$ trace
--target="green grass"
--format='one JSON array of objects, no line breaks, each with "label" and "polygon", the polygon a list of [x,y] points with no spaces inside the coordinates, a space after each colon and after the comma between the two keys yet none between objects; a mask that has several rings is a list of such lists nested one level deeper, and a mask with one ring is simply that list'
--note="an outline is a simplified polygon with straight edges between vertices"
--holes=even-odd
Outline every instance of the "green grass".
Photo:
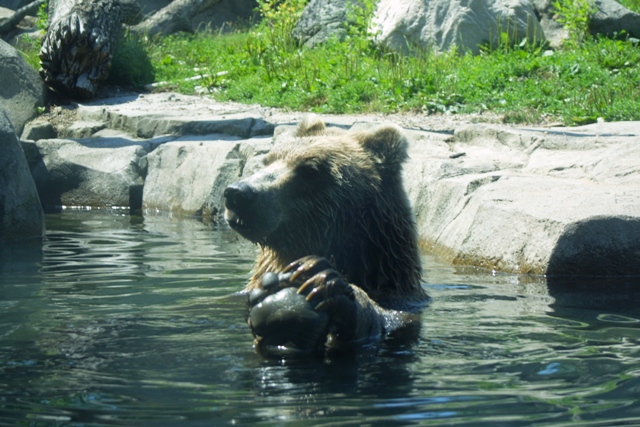
[{"label": "green grass", "polygon": [[[255,33],[244,32],[221,36],[203,33],[168,37],[149,46],[149,54],[158,81],[171,82],[164,88],[193,94],[197,86],[208,89],[215,98],[318,113],[335,113],[421,111],[428,113],[469,113],[487,111],[506,114],[506,120],[512,122],[535,122],[544,118],[574,124],[594,122],[600,117],[607,121],[640,120],[640,47],[632,41],[604,39],[588,40],[571,48],[551,52],[542,48],[528,46],[503,48],[477,56],[448,53],[416,52],[412,57],[380,51],[358,40],[337,41],[314,49],[294,48],[283,50],[263,42]],[[183,81],[193,76],[206,76],[198,81]]]},{"label": "green grass", "polygon": [[620,4],[633,11],[637,13],[640,13],[640,0],[617,0]]},{"label": "green grass", "polygon": [[[172,90],[187,94],[206,92],[220,101],[230,100],[300,111],[327,113],[388,112],[416,111],[427,113],[472,113],[488,111],[504,115],[506,123],[561,121],[567,124],[591,123],[601,118],[607,121],[640,120],[640,45],[637,40],[622,36],[617,40],[577,36],[564,48],[552,52],[543,46],[534,46],[522,43],[514,45],[507,40],[495,51],[485,50],[478,56],[453,52],[441,54],[416,49],[408,56],[382,50],[372,45],[366,38],[366,16],[357,14],[347,28],[346,40],[335,40],[313,49],[301,48],[289,34],[305,0],[274,2],[259,0],[264,21],[251,28],[229,34],[204,33],[175,35],[151,41],[129,37],[127,47],[118,51],[127,57],[113,59],[120,76],[112,76],[111,82],[140,86],[153,80],[167,83],[154,90]],[[625,6],[638,9],[640,0],[625,0]]]}]

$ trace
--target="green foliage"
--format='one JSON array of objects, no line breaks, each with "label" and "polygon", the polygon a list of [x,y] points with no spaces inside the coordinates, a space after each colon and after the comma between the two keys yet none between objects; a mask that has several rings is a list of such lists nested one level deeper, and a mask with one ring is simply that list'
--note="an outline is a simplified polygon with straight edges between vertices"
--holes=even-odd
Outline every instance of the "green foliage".
[{"label": "green foliage", "polygon": [[140,87],[153,82],[155,78],[154,69],[147,54],[147,50],[144,37],[126,31],[119,39],[114,52],[111,67],[107,81],[112,84],[135,87]]},{"label": "green foliage", "polygon": [[618,4],[619,3],[629,9],[637,13],[640,13],[640,0],[618,0]]},{"label": "green foliage", "polygon": [[565,28],[569,32],[570,38],[570,42],[576,44],[582,43],[589,36],[589,27],[590,19],[596,11],[595,0],[557,0],[552,3],[559,17],[558,20]]},{"label": "green foliage", "polygon": [[[209,93],[217,99],[259,104],[293,110],[323,113],[393,112],[411,111],[432,114],[477,113],[490,112],[504,115],[505,122],[514,123],[561,121],[567,124],[589,123],[598,120],[640,120],[640,47],[634,39],[584,38],[555,51],[546,50],[545,46],[524,41],[515,42],[505,33],[495,49],[485,48],[476,56],[454,52],[440,53],[409,46],[409,55],[383,50],[371,43],[367,33],[374,2],[364,0],[364,7],[349,11],[345,38],[332,40],[314,48],[303,48],[291,34],[304,5],[304,0],[260,0],[258,5],[264,19],[250,29],[226,34],[212,33],[180,34],[149,41],[129,37],[119,49],[114,60],[112,82],[137,86],[152,80],[166,82],[159,90],[173,90],[185,93]],[[145,57],[150,59],[152,70],[148,66]]]},{"label": "green foliage", "polygon": [[171,82],[168,89],[191,93],[205,85],[217,99],[240,101],[296,110],[329,113],[421,111],[425,113],[475,113],[487,111],[505,114],[505,121],[514,123],[562,120],[567,124],[595,122],[598,118],[609,120],[640,120],[640,49],[629,40],[588,39],[570,49],[546,52],[543,47],[524,43],[509,45],[474,56],[415,49],[408,55],[380,50],[355,35],[307,50],[293,43],[287,49],[272,45],[268,38],[253,31],[220,36],[204,33],[168,37],[149,47],[157,79]]},{"label": "green foliage", "polygon": [[19,37],[18,42],[15,47],[18,49],[22,56],[30,66],[37,70],[40,68],[40,63],[39,54],[41,43],[38,39],[32,38],[25,34],[24,34]]},{"label": "green foliage", "polygon": [[49,0],[45,0],[45,1],[39,8],[37,12],[37,28],[40,30],[46,31],[48,27],[49,22],[48,10],[49,4]]}]

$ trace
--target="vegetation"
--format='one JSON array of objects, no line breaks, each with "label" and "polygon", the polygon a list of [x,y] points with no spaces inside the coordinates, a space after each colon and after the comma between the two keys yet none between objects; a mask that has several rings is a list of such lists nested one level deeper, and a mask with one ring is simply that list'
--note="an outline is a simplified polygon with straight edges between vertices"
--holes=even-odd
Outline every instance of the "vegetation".
[{"label": "vegetation", "polygon": [[[554,51],[543,45],[533,45],[523,41],[515,44],[506,35],[496,50],[485,49],[477,56],[461,52],[437,53],[416,48],[409,56],[383,50],[371,43],[366,32],[372,7],[357,9],[350,13],[344,39],[331,41],[315,48],[304,48],[294,39],[291,32],[306,2],[302,0],[259,0],[259,10],[263,18],[259,24],[228,34],[204,33],[176,35],[155,40],[135,39],[129,50],[130,56],[117,67],[122,76],[113,81],[121,81],[130,73],[138,72],[138,78],[126,82],[139,85],[152,81],[165,82],[154,90],[173,90],[185,93],[209,93],[215,98],[297,110],[330,113],[421,111],[427,113],[472,113],[488,111],[504,114],[506,122],[562,121],[567,124],[591,123],[601,118],[607,121],[640,120],[640,42],[621,33],[617,38],[591,37],[588,32],[588,22],[593,10],[591,0],[560,0],[555,3],[560,18],[572,35],[565,47]],[[140,73],[141,65],[135,58],[150,58],[152,68]],[[625,0],[624,5],[640,11],[640,0]]]}]

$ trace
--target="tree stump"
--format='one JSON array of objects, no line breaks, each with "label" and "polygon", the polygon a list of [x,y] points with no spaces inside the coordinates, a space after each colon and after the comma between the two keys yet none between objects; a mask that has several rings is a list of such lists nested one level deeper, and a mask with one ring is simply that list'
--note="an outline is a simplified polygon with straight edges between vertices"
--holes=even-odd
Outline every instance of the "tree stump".
[{"label": "tree stump", "polygon": [[51,0],[49,7],[50,22],[40,52],[41,68],[40,72],[46,84],[52,88],[75,97],[86,99],[94,96],[100,84],[108,75],[116,43],[122,29],[122,4],[117,0]]}]

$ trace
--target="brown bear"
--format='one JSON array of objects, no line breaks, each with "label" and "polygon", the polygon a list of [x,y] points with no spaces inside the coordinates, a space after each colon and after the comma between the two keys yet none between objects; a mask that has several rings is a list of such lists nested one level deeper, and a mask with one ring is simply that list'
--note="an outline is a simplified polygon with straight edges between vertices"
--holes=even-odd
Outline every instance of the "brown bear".
[{"label": "brown bear", "polygon": [[337,128],[328,128],[316,115],[305,118],[287,137],[279,137],[278,142],[265,159],[263,170],[224,189],[226,220],[234,230],[259,246],[259,255],[247,288],[250,304],[249,323],[256,338],[256,348],[264,353],[321,352],[379,340],[394,329],[416,320],[416,313],[427,304],[428,298],[421,285],[421,267],[416,227],[402,180],[402,164],[407,158],[407,141],[398,127],[389,125],[366,131],[347,131]]}]

